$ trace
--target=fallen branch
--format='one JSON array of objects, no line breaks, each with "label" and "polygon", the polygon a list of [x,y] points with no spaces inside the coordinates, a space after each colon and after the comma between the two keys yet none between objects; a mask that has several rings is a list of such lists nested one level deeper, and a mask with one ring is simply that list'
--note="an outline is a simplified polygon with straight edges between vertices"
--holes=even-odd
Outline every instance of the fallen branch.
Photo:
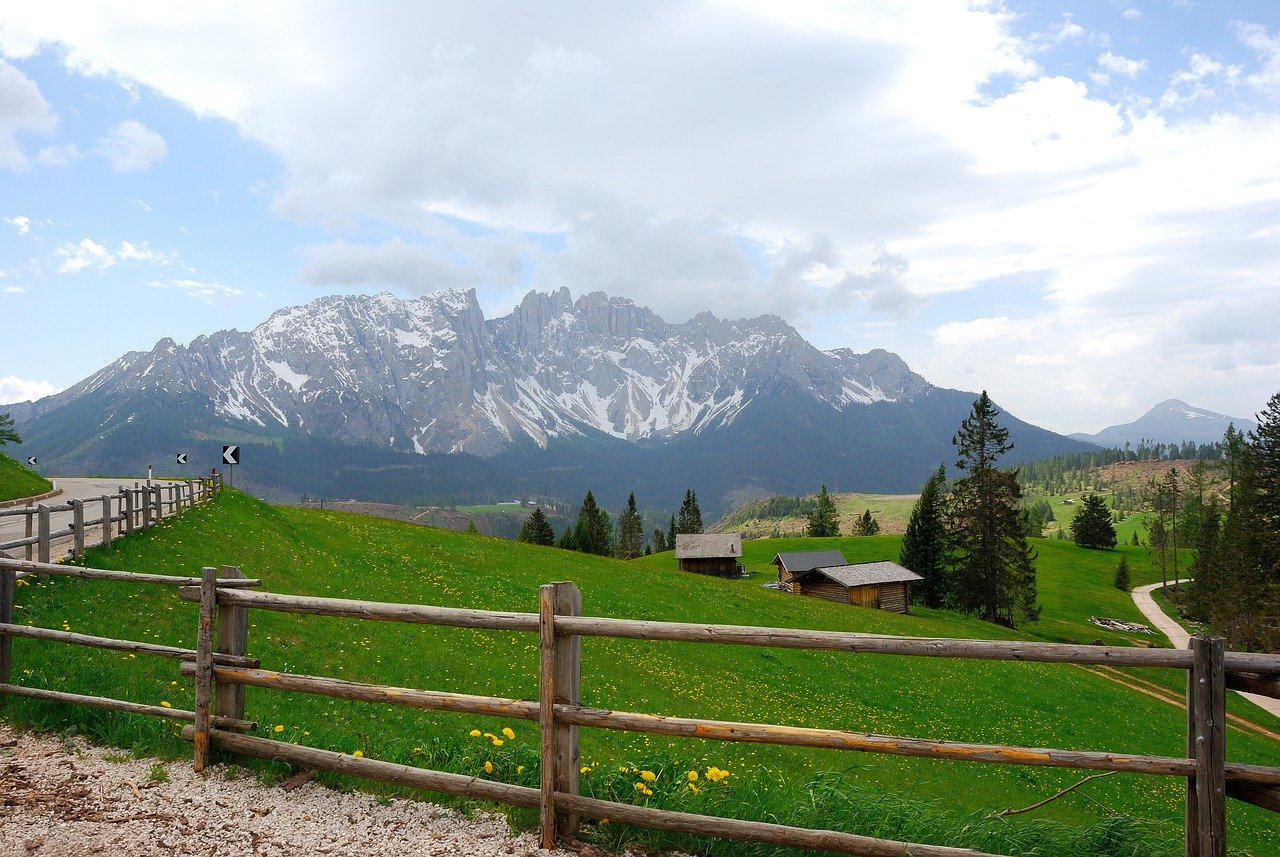
[{"label": "fallen branch", "polygon": [[1092,780],[1110,776],[1117,771],[1109,771],[1088,776],[1083,779],[1051,796],[1024,808],[1019,809],[1007,808],[998,812],[991,813],[988,818],[1003,818],[1033,811],[1054,801],[1077,789]]}]

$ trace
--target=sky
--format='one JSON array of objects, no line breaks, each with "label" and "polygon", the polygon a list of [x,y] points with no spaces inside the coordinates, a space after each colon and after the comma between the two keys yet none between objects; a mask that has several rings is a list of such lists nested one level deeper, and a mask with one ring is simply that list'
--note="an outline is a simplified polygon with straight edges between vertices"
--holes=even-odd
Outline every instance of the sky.
[{"label": "sky", "polygon": [[676,323],[707,309],[723,319],[781,315],[819,348],[889,349],[934,385],[988,393],[1011,415],[1059,432],[1090,431],[1130,421],[1168,397],[1239,418],[1256,414],[1280,388],[1280,11],[1274,0],[974,0],[655,2],[235,2],[44,2],[8,4],[0,20],[0,403],[39,398],[70,386],[127,352],[230,328],[250,330],[277,310],[326,295],[389,292],[404,299],[448,288],[474,288],[487,317],[505,314],[531,289],[622,295]]}]

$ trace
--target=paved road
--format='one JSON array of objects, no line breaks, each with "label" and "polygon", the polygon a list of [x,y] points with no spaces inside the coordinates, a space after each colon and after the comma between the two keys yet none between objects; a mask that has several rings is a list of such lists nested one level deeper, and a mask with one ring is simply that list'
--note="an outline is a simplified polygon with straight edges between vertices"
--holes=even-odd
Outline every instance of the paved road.
[{"label": "paved road", "polygon": [[[140,481],[122,479],[80,478],[60,478],[52,480],[55,487],[63,493],[40,502],[49,506],[61,505],[73,498],[88,500],[100,498],[104,495],[115,495],[121,487],[132,487],[136,484],[145,484],[145,480]],[[23,538],[26,534],[26,515],[0,517],[0,543]],[[66,528],[72,522],[72,511],[67,510],[51,512],[51,529],[58,530]],[[101,517],[101,506],[86,504],[85,518],[92,519]],[[72,540],[69,536],[55,542],[54,556],[60,556],[66,545],[70,545]],[[22,558],[26,555],[23,547],[10,550],[11,555]],[[87,536],[93,539],[92,528],[87,528]],[[113,503],[113,512],[118,508]],[[155,480],[155,485],[162,480]]]},{"label": "paved road", "polygon": [[[1157,583],[1136,588],[1131,592],[1136,605],[1152,625],[1167,636],[1175,648],[1185,649],[1189,647],[1190,635],[1182,626],[1165,614],[1154,600],[1151,593],[1163,584]],[[1280,718],[1280,700],[1246,693],[1238,694],[1275,716]]]}]

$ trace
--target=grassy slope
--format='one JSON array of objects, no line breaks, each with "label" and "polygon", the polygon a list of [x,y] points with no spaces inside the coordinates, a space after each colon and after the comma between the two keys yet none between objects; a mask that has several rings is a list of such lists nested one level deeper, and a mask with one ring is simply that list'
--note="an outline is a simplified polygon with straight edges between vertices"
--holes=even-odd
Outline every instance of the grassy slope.
[{"label": "grassy slope", "polygon": [[52,490],[52,485],[48,480],[28,469],[6,454],[0,452],[0,501],[22,498],[42,494]]},{"label": "grassy slope", "polygon": [[[763,590],[764,571],[753,580],[729,582],[677,572],[670,553],[627,563],[340,513],[270,507],[232,492],[217,503],[89,556],[91,565],[194,574],[201,565],[236,564],[271,591],[525,611],[535,610],[538,583],[573,579],[583,590],[588,615],[836,629],[921,636],[1013,637],[1013,633],[939,610],[896,616]],[[584,642],[583,699],[589,705],[646,712],[815,726],[958,740],[1179,755],[1186,727],[1180,710],[1074,667],[858,656],[718,646],[592,639]],[[535,698],[537,647],[533,635],[431,628],[254,612],[249,649],[269,668],[441,690]],[[676,756],[682,764],[714,764],[739,772],[769,768],[801,782],[815,770],[853,770],[858,782],[966,810],[1028,805],[1079,779],[1075,772],[708,743],[583,730],[583,759],[589,766]],[[248,715],[285,728],[278,737],[404,761],[435,733],[462,737],[473,725],[496,732],[501,723],[248,689]],[[195,609],[163,590],[79,580],[20,588],[18,621],[93,633],[194,645]],[[14,640],[15,675],[22,683],[110,694],[124,687],[127,698],[191,707],[190,685],[169,662]],[[1125,595],[1108,587],[1115,554],[1091,554],[1060,543],[1042,542],[1041,596],[1046,616],[1030,634],[1051,639],[1118,639],[1084,623],[1092,612],[1136,619]],[[1095,782],[1040,812],[1072,824],[1098,818],[1098,804],[1167,824],[1169,837],[1178,837],[1183,786],[1176,780],[1119,775]],[[111,740],[177,752],[171,729],[149,720],[50,707],[14,699],[6,711],[48,726],[76,722]],[[897,538],[747,542],[747,566],[764,569],[775,551],[840,546],[852,561],[897,557]],[[1231,802],[1232,844],[1258,854],[1280,854],[1274,816]],[[1280,765],[1277,744],[1231,729],[1228,755],[1242,761]],[[515,723],[519,741],[535,741],[531,725]]]}]

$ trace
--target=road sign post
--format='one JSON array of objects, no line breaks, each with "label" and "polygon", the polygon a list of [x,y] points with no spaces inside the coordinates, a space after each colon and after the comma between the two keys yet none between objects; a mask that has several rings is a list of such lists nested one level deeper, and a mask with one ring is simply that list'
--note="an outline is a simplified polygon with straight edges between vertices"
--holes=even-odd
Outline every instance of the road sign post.
[{"label": "road sign post", "polygon": [[240,449],[239,445],[223,445],[222,458],[223,463],[230,466],[230,485],[234,487],[234,469],[236,465],[240,463]]}]

